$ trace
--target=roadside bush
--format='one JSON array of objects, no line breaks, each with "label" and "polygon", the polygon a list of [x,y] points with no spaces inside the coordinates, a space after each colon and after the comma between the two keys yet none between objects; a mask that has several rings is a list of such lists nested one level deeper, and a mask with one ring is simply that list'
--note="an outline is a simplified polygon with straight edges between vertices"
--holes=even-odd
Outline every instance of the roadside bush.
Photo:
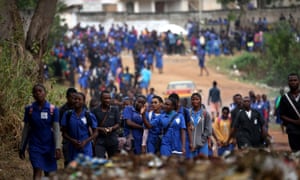
[{"label": "roadside bush", "polygon": [[250,74],[257,65],[258,63],[258,59],[257,55],[252,53],[244,52],[239,56],[234,59],[233,60],[230,65],[231,67],[236,66],[237,68],[238,69],[245,72],[245,73]]},{"label": "roadside bush", "polygon": [[[23,123],[24,107],[29,104],[33,101],[32,94],[32,89],[33,85],[37,83],[38,65],[29,55],[23,59],[11,60],[11,52],[5,47],[0,47],[0,90],[1,88],[0,95],[0,141],[4,143],[0,144],[1,149],[8,149],[17,148],[20,141],[22,130]],[[53,105],[60,106],[65,100],[65,95],[66,87],[56,84],[54,79],[54,81],[49,81],[44,84],[47,90],[47,98]]]},{"label": "roadside bush", "polygon": [[300,55],[300,42],[296,40],[295,32],[287,22],[279,22],[278,24],[274,24],[273,30],[264,34],[264,50],[261,54],[244,52],[239,56],[232,60],[230,64],[230,68],[236,67],[239,71],[241,71],[248,80],[252,80],[259,81],[266,84],[270,86],[282,86],[286,85],[287,80],[286,79],[288,74],[292,72],[300,73],[300,63],[299,59]]},{"label": "roadside bush", "polygon": [[274,25],[273,31],[265,34],[264,39],[265,37],[265,53],[261,55],[261,59],[263,59],[263,63],[260,69],[265,72],[265,82],[270,85],[275,86],[279,86],[286,85],[286,79],[288,74],[292,72],[300,73],[300,63],[299,59],[300,55],[300,42],[297,42],[294,29],[292,29],[288,22],[284,21]]},{"label": "roadside bush", "polygon": [[1,142],[6,142],[2,145],[8,145],[7,143],[16,143],[16,138],[20,136],[21,132],[22,123],[20,123],[24,110],[24,105],[30,102],[31,96],[31,88],[33,83],[36,82],[37,72],[37,63],[34,62],[30,56],[25,57],[21,60],[13,60],[9,57],[12,57],[11,51],[4,47],[0,47],[0,82],[0,122],[1,120],[0,129],[0,138]]}]

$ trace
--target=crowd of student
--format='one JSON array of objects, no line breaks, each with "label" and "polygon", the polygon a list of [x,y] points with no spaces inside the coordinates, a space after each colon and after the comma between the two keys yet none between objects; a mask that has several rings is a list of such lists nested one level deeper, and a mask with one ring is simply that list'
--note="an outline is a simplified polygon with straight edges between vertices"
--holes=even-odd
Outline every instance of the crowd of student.
[{"label": "crowd of student", "polygon": [[[188,33],[187,38],[189,40],[190,44],[191,51],[196,52],[197,40],[201,40],[200,41],[203,47],[208,55],[213,55],[218,56],[222,54],[227,55],[233,55],[234,50],[240,51],[241,50],[245,50],[250,52],[257,51],[263,52],[264,44],[264,33],[270,31],[270,24],[266,17],[260,17],[257,19],[254,17],[248,20],[245,27],[241,25],[240,20],[236,20],[234,29],[228,28],[229,23],[227,19],[205,19],[205,26],[209,26],[212,28],[202,28],[197,20],[188,20],[186,27]],[[297,23],[295,19],[291,13],[287,18],[282,13],[279,18],[279,21],[287,21],[291,25],[291,29],[295,34],[296,38],[299,40],[300,33],[298,32],[296,27]],[[219,28],[219,32],[215,30]]]},{"label": "crowd of student", "polygon": [[[40,178],[43,170],[47,174],[57,169],[56,160],[63,155],[66,167],[80,153],[93,157],[109,158],[124,150],[138,155],[144,153],[158,153],[162,156],[178,155],[190,159],[201,156],[208,157],[212,155],[214,151],[211,145],[216,145],[220,156],[227,150],[232,151],[236,144],[239,149],[251,147],[265,147],[268,143],[267,123],[269,119],[270,104],[265,95],[261,96],[251,93],[245,98],[238,94],[234,96],[234,102],[228,107],[222,107],[222,113],[211,114],[202,102],[202,96],[197,93],[191,94],[191,107],[180,106],[180,97],[175,93],[164,99],[156,95],[153,88],[148,90],[155,59],[155,67],[162,73],[163,64],[162,59],[164,53],[173,53],[184,47],[181,40],[170,31],[159,36],[155,31],[149,32],[145,30],[139,36],[134,28],[129,31],[127,26],[112,26],[107,35],[101,26],[98,31],[94,27],[86,28],[76,27],[72,29],[71,36],[65,36],[63,41],[57,44],[53,50],[53,56],[56,57],[55,64],[55,75],[70,80],[72,86],[79,82],[80,92],[73,88],[68,89],[66,96],[68,101],[62,107],[58,108],[46,100],[46,88],[40,84],[33,87],[32,93],[35,101],[25,109],[23,136],[20,151],[20,158],[24,159],[27,143],[30,160],[32,164],[34,178]],[[128,67],[123,67],[120,53],[126,49],[132,52],[135,70],[135,74],[130,74]],[[209,44],[205,37],[204,44],[200,37],[196,42],[196,51],[201,68],[201,57],[205,57],[204,49]],[[85,105],[88,88],[92,98],[89,105]],[[63,140],[62,153],[60,146],[60,131],[62,134]],[[291,137],[292,143],[297,144],[295,140],[299,135]],[[291,146],[293,151],[299,150],[299,146]],[[78,82],[75,82],[75,73],[79,74]],[[114,82],[119,82],[119,91]]]},{"label": "crowd of student", "polygon": [[[52,53],[54,59],[52,63],[54,71],[54,76],[60,79],[71,81],[71,87],[78,83],[85,94],[89,91],[91,96],[99,97],[99,92],[104,89],[109,89],[112,93],[116,92],[116,86],[114,82],[118,83],[119,90],[123,95],[129,90],[135,92],[141,88],[147,91],[151,78],[151,70],[157,69],[159,73],[163,73],[163,58],[164,54],[186,54],[189,48],[192,53],[198,57],[201,76],[203,70],[209,74],[205,66],[205,57],[212,55],[218,56],[222,54],[228,55],[233,54],[234,50],[262,51],[264,46],[264,33],[269,31],[269,23],[266,17],[256,19],[252,18],[249,22],[247,27],[242,27],[238,21],[235,24],[234,31],[222,27],[218,33],[213,27],[205,29],[196,21],[190,20],[187,22],[186,27],[188,33],[186,37],[182,34],[173,33],[171,28],[169,31],[159,34],[155,30],[150,31],[146,28],[139,33],[134,27],[130,27],[126,24],[121,25],[117,24],[112,24],[110,28],[106,30],[100,23],[98,27],[90,26],[82,28],[80,24],[68,30],[60,41],[54,47]],[[122,62],[121,53],[126,51],[131,54],[134,62],[134,70],[124,67]],[[288,19],[282,14],[279,19],[281,22],[286,20],[292,25],[296,24],[294,18],[291,14]],[[226,20],[219,19],[218,21],[224,26],[228,24]],[[47,68],[45,77],[50,77]],[[78,82],[75,77],[79,77]],[[189,47],[185,46],[189,43]]]},{"label": "crowd of student", "polygon": [[[119,91],[123,94],[131,88],[140,88],[148,90],[149,83],[151,79],[151,71],[157,69],[159,73],[163,73],[163,54],[183,53],[184,49],[184,37],[181,35],[177,35],[169,31],[162,34],[158,34],[154,30],[150,32],[146,29],[139,33],[134,27],[129,28],[126,24],[122,25],[113,25],[107,30],[99,24],[99,28],[93,27],[82,28],[79,24],[68,31],[60,42],[55,45],[52,52],[54,59],[52,64],[54,67],[54,76],[71,82],[71,86],[75,86],[77,82],[80,86],[82,91],[86,94],[89,88],[92,97],[98,95],[100,91],[109,87],[111,92],[116,91],[114,82],[118,82]],[[132,73],[128,67],[123,67],[121,53],[126,51],[133,56],[134,68]],[[80,76],[76,83],[75,76]]]},{"label": "crowd of student", "polygon": [[[208,158],[215,155],[220,156],[235,149],[256,148],[267,147],[269,140],[268,127],[270,103],[263,94],[262,99],[252,91],[245,97],[239,94],[234,95],[232,105],[221,107],[221,114],[217,108],[216,114],[211,113],[203,103],[201,95],[197,92],[191,95],[191,105],[185,107],[180,104],[180,98],[175,92],[165,99],[154,94],[154,89],[146,96],[139,94],[130,97],[126,97],[121,100],[112,97],[110,92],[106,90],[101,91],[100,103],[87,105],[84,93],[80,92],[73,88],[69,88],[66,93],[67,102],[59,108],[46,100],[46,89],[42,84],[36,84],[32,91],[35,102],[25,108],[23,136],[20,151],[20,157],[24,160],[27,143],[29,155],[34,171],[34,178],[40,177],[43,171],[47,174],[57,169],[56,159],[64,156],[65,167],[80,154],[92,157],[110,158],[124,151],[138,155],[145,153],[159,154],[163,157],[175,156],[181,156],[187,159],[202,158]],[[63,138],[61,150],[60,131]],[[292,148],[293,152],[300,148]]]}]

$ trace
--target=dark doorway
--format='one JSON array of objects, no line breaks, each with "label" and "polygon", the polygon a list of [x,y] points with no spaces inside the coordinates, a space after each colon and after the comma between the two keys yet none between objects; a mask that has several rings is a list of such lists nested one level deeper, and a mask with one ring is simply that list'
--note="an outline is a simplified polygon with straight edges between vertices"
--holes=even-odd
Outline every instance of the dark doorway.
[{"label": "dark doorway", "polygon": [[165,2],[155,2],[155,12],[158,13],[164,13]]}]

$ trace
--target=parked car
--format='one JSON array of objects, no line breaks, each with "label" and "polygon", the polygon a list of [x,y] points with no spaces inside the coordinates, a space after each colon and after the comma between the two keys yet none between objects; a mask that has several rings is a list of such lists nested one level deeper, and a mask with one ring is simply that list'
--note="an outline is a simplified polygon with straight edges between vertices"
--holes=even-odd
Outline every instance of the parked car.
[{"label": "parked car", "polygon": [[166,91],[164,94],[166,99],[170,94],[175,93],[176,93],[179,95],[180,99],[182,105],[186,106],[190,106],[191,104],[190,98],[192,94],[193,93],[197,92],[201,93],[202,91],[201,89],[197,89],[197,87],[195,83],[193,81],[189,80],[186,80],[182,81],[172,81],[168,83],[166,90]]}]

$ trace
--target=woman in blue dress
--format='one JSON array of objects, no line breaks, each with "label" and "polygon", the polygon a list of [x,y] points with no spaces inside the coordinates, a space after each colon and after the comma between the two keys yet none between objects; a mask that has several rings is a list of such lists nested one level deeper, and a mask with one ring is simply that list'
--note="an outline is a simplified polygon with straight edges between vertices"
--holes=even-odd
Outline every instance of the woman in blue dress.
[{"label": "woman in blue dress", "polygon": [[90,71],[88,67],[83,64],[77,69],[79,69],[78,72],[79,70],[78,74],[79,72],[79,77],[78,81],[81,91],[85,93],[83,94],[87,95],[88,90],[89,86],[89,80],[91,72]]},{"label": "woman in blue dress", "polygon": [[57,171],[57,164],[56,160],[61,157],[61,147],[60,149],[61,142],[59,141],[60,137],[59,117],[59,113],[58,108],[51,104],[46,100],[46,89],[42,84],[38,84],[33,87],[32,92],[35,101],[30,105],[25,108],[24,121],[24,126],[22,134],[22,139],[20,148],[19,152],[19,156],[21,159],[25,159],[25,150],[28,143],[29,160],[30,159],[33,169],[33,179],[42,179],[42,171],[44,171],[47,177],[49,172]]},{"label": "woman in blue dress", "polygon": [[176,112],[175,110],[177,106],[176,100],[172,98],[169,98],[165,100],[164,107],[165,112],[160,115],[159,118],[153,120],[155,121],[148,122],[146,118],[145,112],[147,108],[146,106],[143,107],[141,111],[142,116],[143,120],[144,123],[147,128],[159,127],[163,129],[162,140],[161,144],[160,151],[161,156],[165,156],[167,157],[173,155],[182,155],[184,158],[186,152],[185,148],[186,134],[186,130],[185,132],[186,127],[184,118],[182,114]]},{"label": "woman in blue dress", "polygon": [[[154,154],[160,151],[160,142],[159,136],[161,135],[162,131],[163,130],[159,127],[154,127],[150,129],[145,128],[143,133],[143,137],[142,148],[143,153],[145,153],[145,152]],[[152,121],[153,121],[160,116],[162,112],[161,109],[161,108],[163,104],[163,100],[160,96],[154,95],[151,100],[151,104],[150,111],[147,113],[146,114],[147,121],[151,122]]]},{"label": "woman in blue dress", "polygon": [[158,47],[155,52],[156,63],[156,67],[161,75],[162,72],[163,74],[163,53],[160,47]]},{"label": "woman in blue dress", "polygon": [[88,112],[85,105],[85,95],[82,93],[77,93],[74,97],[74,109],[69,111],[65,112],[62,118],[62,122],[61,122],[63,137],[67,139],[68,147],[68,156],[64,158],[66,158],[66,162],[69,163],[77,157],[81,153],[87,156],[93,157],[92,140],[98,135],[96,130],[97,126],[97,121],[93,113]]},{"label": "woman in blue dress", "polygon": [[141,108],[145,105],[146,101],[146,97],[142,95],[139,95],[136,99],[135,104],[134,102],[134,107],[129,107],[124,109],[123,115],[123,119],[124,119],[130,131],[133,138],[133,150],[134,154],[138,155],[142,153],[142,147],[143,127],[143,121],[141,115]]}]

